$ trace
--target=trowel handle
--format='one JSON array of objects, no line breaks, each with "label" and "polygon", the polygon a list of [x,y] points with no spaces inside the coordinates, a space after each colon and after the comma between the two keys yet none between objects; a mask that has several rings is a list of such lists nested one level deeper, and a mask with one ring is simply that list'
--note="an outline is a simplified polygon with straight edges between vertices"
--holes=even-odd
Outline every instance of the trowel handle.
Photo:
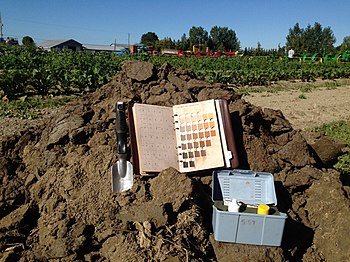
[{"label": "trowel handle", "polygon": [[117,143],[117,150],[118,154],[126,154],[127,136],[127,127],[126,120],[125,107],[125,103],[123,102],[117,102],[116,105],[116,123]]}]

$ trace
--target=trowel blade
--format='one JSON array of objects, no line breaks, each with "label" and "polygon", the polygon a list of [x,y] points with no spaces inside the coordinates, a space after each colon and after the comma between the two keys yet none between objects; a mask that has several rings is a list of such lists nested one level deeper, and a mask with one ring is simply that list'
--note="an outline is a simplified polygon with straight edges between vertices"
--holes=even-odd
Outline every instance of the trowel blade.
[{"label": "trowel blade", "polygon": [[123,192],[128,190],[132,188],[133,182],[133,168],[132,164],[128,161],[118,160],[116,164],[114,164],[111,168],[112,189],[112,192]]}]

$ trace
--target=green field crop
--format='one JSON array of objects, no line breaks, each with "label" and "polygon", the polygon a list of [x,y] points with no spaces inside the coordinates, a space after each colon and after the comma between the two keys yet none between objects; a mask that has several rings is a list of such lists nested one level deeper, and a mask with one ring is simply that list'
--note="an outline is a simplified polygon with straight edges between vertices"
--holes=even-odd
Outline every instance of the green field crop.
[{"label": "green field crop", "polygon": [[169,63],[176,68],[191,69],[199,79],[211,82],[219,82],[234,86],[267,86],[277,81],[284,80],[293,80],[312,81],[316,79],[350,78],[350,63],[306,63],[281,61],[266,57],[219,57],[215,58],[205,57],[180,57],[146,56],[135,55],[129,56],[117,56],[112,53],[75,52],[68,50],[60,52],[46,51],[39,49],[16,46],[11,47],[1,44],[0,49],[0,93],[4,94],[9,98],[14,98],[26,95],[45,95],[76,94],[93,91],[109,81],[120,69],[121,63],[127,59],[136,59],[150,62],[159,67],[165,63]]},{"label": "green field crop", "polygon": [[80,93],[86,91],[92,91],[111,80],[119,69],[120,64],[123,60],[110,53],[101,53],[75,52],[67,50],[60,52],[49,52],[39,49],[20,47],[9,47],[4,45],[0,45],[0,88],[8,98],[25,95],[32,95],[65,94]]},{"label": "green field crop", "polygon": [[316,79],[329,79],[346,78],[350,77],[350,63],[336,63],[332,64],[312,63],[302,63],[295,61],[291,62],[285,61],[279,61],[273,60],[267,57],[256,57],[252,58],[240,57],[220,57],[216,58],[202,57],[185,57],[181,58],[175,57],[150,57],[149,60],[155,64],[160,65],[166,62],[176,67],[187,68],[192,69],[200,79],[206,80],[212,82],[219,82],[237,86],[256,85],[269,85],[273,82],[284,80],[293,80],[312,81]]}]

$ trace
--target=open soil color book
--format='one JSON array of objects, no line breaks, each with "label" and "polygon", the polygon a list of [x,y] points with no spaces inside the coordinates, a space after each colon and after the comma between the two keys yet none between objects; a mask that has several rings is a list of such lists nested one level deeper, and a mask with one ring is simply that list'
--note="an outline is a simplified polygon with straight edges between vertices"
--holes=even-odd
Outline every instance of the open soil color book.
[{"label": "open soil color book", "polygon": [[158,172],[171,166],[182,172],[190,172],[221,167],[234,168],[238,167],[238,160],[233,131],[227,101],[222,99],[213,100],[178,105],[171,107],[160,106],[136,103],[129,110],[129,122],[132,153],[132,157],[135,173],[144,174]]}]

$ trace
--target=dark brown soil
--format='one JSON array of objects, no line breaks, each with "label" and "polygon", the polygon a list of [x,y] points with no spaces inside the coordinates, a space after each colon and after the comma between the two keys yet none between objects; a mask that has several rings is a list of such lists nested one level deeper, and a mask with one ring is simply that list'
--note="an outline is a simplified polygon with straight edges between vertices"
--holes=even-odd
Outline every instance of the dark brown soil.
[{"label": "dark brown soil", "polygon": [[[257,107],[245,101],[230,88],[222,84],[210,84],[197,80],[191,72],[184,70],[175,70],[166,64],[158,70],[146,62],[129,62],[124,63],[122,70],[112,81],[93,94],[87,95],[69,104],[34,127],[25,128],[12,135],[0,137],[0,178],[2,183],[0,206],[0,239],[1,261],[239,261],[346,261],[350,256],[350,199],[350,180],[327,166],[338,153],[328,149],[340,147],[329,141],[322,141],[312,148],[300,132],[293,129],[280,111]],[[116,161],[114,105],[116,101],[138,102],[168,106],[204,100],[223,97],[229,101],[231,116],[233,121],[240,160],[240,168],[274,173],[279,210],[288,214],[281,247],[273,247],[214,242],[211,223],[212,202],[211,197],[211,171],[205,171],[199,174],[182,174],[170,167],[154,177],[135,177],[134,186],[129,192],[111,194],[110,168]]]}]

